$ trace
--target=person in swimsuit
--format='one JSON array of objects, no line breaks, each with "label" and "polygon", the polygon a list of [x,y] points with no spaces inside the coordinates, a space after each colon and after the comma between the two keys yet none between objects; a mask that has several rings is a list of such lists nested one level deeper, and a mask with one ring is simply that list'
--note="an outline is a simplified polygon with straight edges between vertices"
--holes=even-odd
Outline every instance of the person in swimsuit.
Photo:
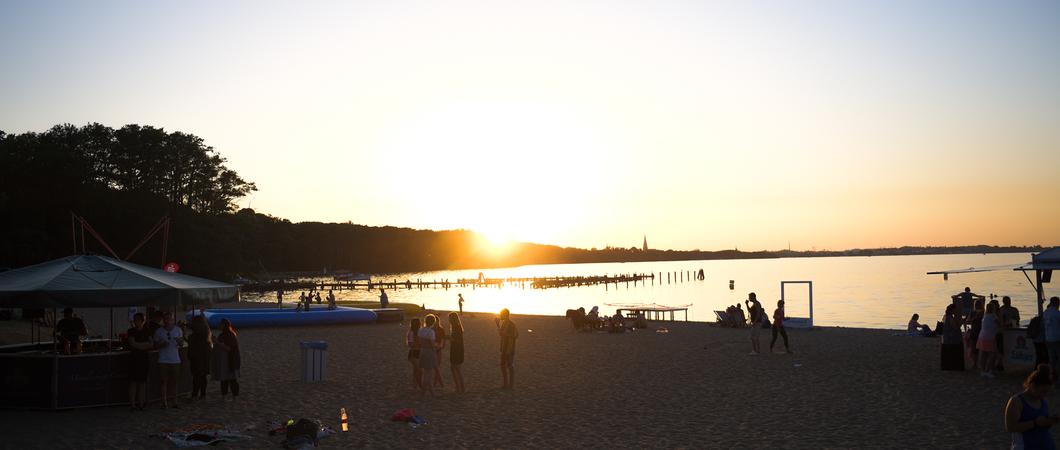
[{"label": "person in swimsuit", "polygon": [[1056,446],[1050,431],[1050,427],[1060,422],[1060,416],[1050,414],[1046,398],[1052,386],[1051,371],[1048,365],[1042,364],[1026,378],[1023,384],[1024,391],[1009,398],[1004,411],[1004,429],[1011,434],[1011,449],[1016,450],[1044,449],[1055,450]]},{"label": "person in swimsuit", "polygon": [[454,312],[450,312],[448,316],[450,327],[449,335],[450,345],[450,366],[456,391],[460,393],[465,392],[464,382],[461,370],[461,366],[464,361],[464,342],[463,338],[464,330],[458,313]]},{"label": "person in swimsuit", "polygon": [[514,385],[514,361],[515,343],[518,336],[518,332],[515,324],[510,319],[510,311],[506,308],[501,310],[499,318],[495,319],[495,324],[497,327],[500,338],[500,363],[503,382],[502,389],[513,389]]},{"label": "person in swimsuit", "polygon": [[787,334],[783,324],[786,318],[785,316],[784,301],[780,299],[777,304],[778,306],[773,315],[772,335],[771,348],[771,352],[772,352],[779,333],[783,338],[786,353],[791,353]]},{"label": "person in swimsuit", "polygon": [[406,334],[406,343],[408,350],[407,358],[412,367],[413,385],[416,390],[422,389],[422,376],[419,364],[419,355],[420,351],[418,339],[418,332],[421,327],[421,322],[419,318],[413,318],[410,323],[410,327]]}]

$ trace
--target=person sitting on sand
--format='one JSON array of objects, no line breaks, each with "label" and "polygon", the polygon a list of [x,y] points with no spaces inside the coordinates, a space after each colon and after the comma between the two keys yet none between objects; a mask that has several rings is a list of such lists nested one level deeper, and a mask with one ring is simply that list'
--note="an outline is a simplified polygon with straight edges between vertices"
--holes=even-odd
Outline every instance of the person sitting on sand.
[{"label": "person sitting on sand", "polygon": [[597,306],[593,306],[587,315],[586,320],[591,329],[595,330],[599,328],[601,324],[601,320],[599,314],[599,309]]},{"label": "person sitting on sand", "polygon": [[1011,434],[1011,449],[1056,449],[1055,443],[1050,431],[1050,427],[1060,423],[1060,417],[1054,414],[1050,414],[1046,398],[1053,384],[1050,373],[1053,372],[1048,365],[1039,365],[1026,379],[1023,384],[1023,392],[1012,396],[1008,401],[1004,410],[1004,429]]},{"label": "person sitting on sand", "polygon": [[917,333],[923,336],[931,336],[932,333],[930,328],[928,325],[919,323],[919,314],[914,313],[908,323],[907,330],[910,333]]},{"label": "person sitting on sand", "polygon": [[783,338],[785,349],[785,353],[791,353],[787,334],[783,324],[785,319],[787,319],[785,315],[784,300],[778,300],[777,304],[778,306],[773,315],[772,335],[771,352],[772,352],[778,336],[778,332]]},{"label": "person sitting on sand", "polygon": [[736,308],[734,315],[734,320],[737,327],[742,327],[746,326],[746,317],[741,304],[735,304]]},{"label": "person sitting on sand", "polygon": [[621,333],[625,332],[625,320],[622,315],[620,310],[610,317],[609,324],[609,333]]},{"label": "person sitting on sand", "polygon": [[500,311],[500,315],[495,321],[500,339],[500,363],[503,382],[502,389],[513,389],[514,385],[514,360],[515,346],[518,335],[518,331],[516,326],[510,318],[510,311],[506,308]]}]

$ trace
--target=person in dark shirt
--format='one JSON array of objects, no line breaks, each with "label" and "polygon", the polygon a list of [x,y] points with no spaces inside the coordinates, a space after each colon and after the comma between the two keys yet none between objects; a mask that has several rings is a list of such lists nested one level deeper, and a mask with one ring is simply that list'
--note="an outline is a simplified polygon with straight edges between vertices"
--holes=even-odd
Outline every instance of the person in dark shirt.
[{"label": "person in dark shirt", "polygon": [[145,318],[144,313],[135,313],[132,327],[127,331],[126,346],[130,351],[129,375],[128,373],[130,406],[131,410],[143,410],[146,402],[146,383],[149,370],[149,360],[148,351],[154,346],[151,337],[144,328]]},{"label": "person in dark shirt", "polygon": [[148,334],[149,336],[153,336],[158,329],[162,327],[163,317],[163,312],[149,308],[147,319],[150,321],[144,325],[144,329]]},{"label": "person in dark shirt", "polygon": [[87,330],[83,321],[77,317],[73,317],[73,308],[65,308],[63,312],[64,318],[59,321],[56,326],[56,332],[60,339],[63,346],[63,352],[66,354],[79,354],[81,351],[81,336],[87,336]]}]

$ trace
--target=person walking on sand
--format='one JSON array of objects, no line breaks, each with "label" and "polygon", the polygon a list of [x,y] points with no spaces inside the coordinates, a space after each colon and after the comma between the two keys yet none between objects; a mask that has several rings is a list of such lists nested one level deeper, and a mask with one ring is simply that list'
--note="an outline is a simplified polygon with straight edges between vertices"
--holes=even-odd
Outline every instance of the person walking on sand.
[{"label": "person walking on sand", "polygon": [[408,349],[407,358],[412,367],[413,387],[417,390],[422,390],[422,372],[419,365],[419,358],[420,350],[418,338],[418,332],[421,327],[421,322],[419,318],[413,318],[410,322],[410,327],[406,334],[406,345]]},{"label": "person walking on sand", "polygon": [[419,366],[422,371],[421,386],[423,392],[434,396],[433,379],[438,367],[438,359],[436,334],[434,328],[438,321],[437,317],[433,314],[428,314],[425,318],[424,323],[426,325],[417,332],[420,350],[419,355]]},{"label": "person walking on sand", "polygon": [[785,349],[785,353],[791,353],[787,334],[784,325],[784,320],[786,320],[784,305],[784,300],[779,300],[777,303],[778,306],[773,315],[771,350],[772,353],[779,333],[783,338]]},{"label": "person walking on sand", "polygon": [[515,324],[510,318],[510,311],[506,308],[501,310],[499,318],[495,319],[495,324],[497,328],[500,339],[500,363],[503,382],[502,389],[507,389],[509,390],[514,388],[514,360],[515,346],[518,335],[518,331]]},{"label": "person walking on sand", "polygon": [[464,382],[461,370],[461,366],[464,361],[464,344],[463,337],[464,331],[459,314],[451,311],[448,316],[450,327],[449,337],[450,343],[450,365],[456,392],[461,393],[465,392]]},{"label": "person walking on sand", "polygon": [[1047,309],[1043,312],[1043,325],[1048,355],[1049,366],[1052,370],[1054,382],[1056,380],[1058,367],[1060,367],[1060,298],[1054,296],[1050,298]]},{"label": "person walking on sand", "polygon": [[750,332],[752,347],[752,351],[749,355],[760,355],[760,331],[762,327],[761,323],[764,313],[762,306],[756,297],[756,293],[750,292],[746,301],[745,301],[750,319],[751,328]]},{"label": "person walking on sand", "polygon": [[225,318],[220,321],[221,332],[217,338],[214,350],[214,361],[213,378],[220,382],[222,403],[225,399],[230,389],[234,401],[239,395],[240,388],[238,380],[240,375],[241,363],[240,347],[237,332],[229,319]]},{"label": "person walking on sand", "polygon": [[462,296],[462,294],[458,294],[458,307],[459,313],[462,317],[463,312],[463,308],[464,300]]},{"label": "person walking on sand", "polygon": [[381,308],[388,308],[389,303],[387,293],[386,295],[385,289],[381,288],[380,289],[380,296],[379,296]]},{"label": "person walking on sand", "polygon": [[1055,442],[1050,431],[1050,427],[1060,423],[1060,417],[1054,414],[1050,414],[1046,398],[1053,384],[1050,374],[1053,370],[1047,365],[1039,365],[1026,379],[1023,384],[1024,391],[1013,396],[1008,401],[1004,410],[1004,429],[1011,434],[1011,449],[1041,449],[1056,450]]},{"label": "person walking on sand", "polygon": [[282,310],[283,304],[283,291],[281,290],[277,290],[277,296],[276,294],[277,302],[277,307]]}]

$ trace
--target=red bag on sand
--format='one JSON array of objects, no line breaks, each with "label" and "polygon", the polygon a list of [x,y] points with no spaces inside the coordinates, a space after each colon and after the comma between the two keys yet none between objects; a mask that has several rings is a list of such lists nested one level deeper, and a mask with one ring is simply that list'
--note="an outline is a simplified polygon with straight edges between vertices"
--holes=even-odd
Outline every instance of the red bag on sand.
[{"label": "red bag on sand", "polygon": [[408,408],[400,409],[394,413],[391,420],[401,422],[408,422],[411,418],[415,416],[414,410]]}]

